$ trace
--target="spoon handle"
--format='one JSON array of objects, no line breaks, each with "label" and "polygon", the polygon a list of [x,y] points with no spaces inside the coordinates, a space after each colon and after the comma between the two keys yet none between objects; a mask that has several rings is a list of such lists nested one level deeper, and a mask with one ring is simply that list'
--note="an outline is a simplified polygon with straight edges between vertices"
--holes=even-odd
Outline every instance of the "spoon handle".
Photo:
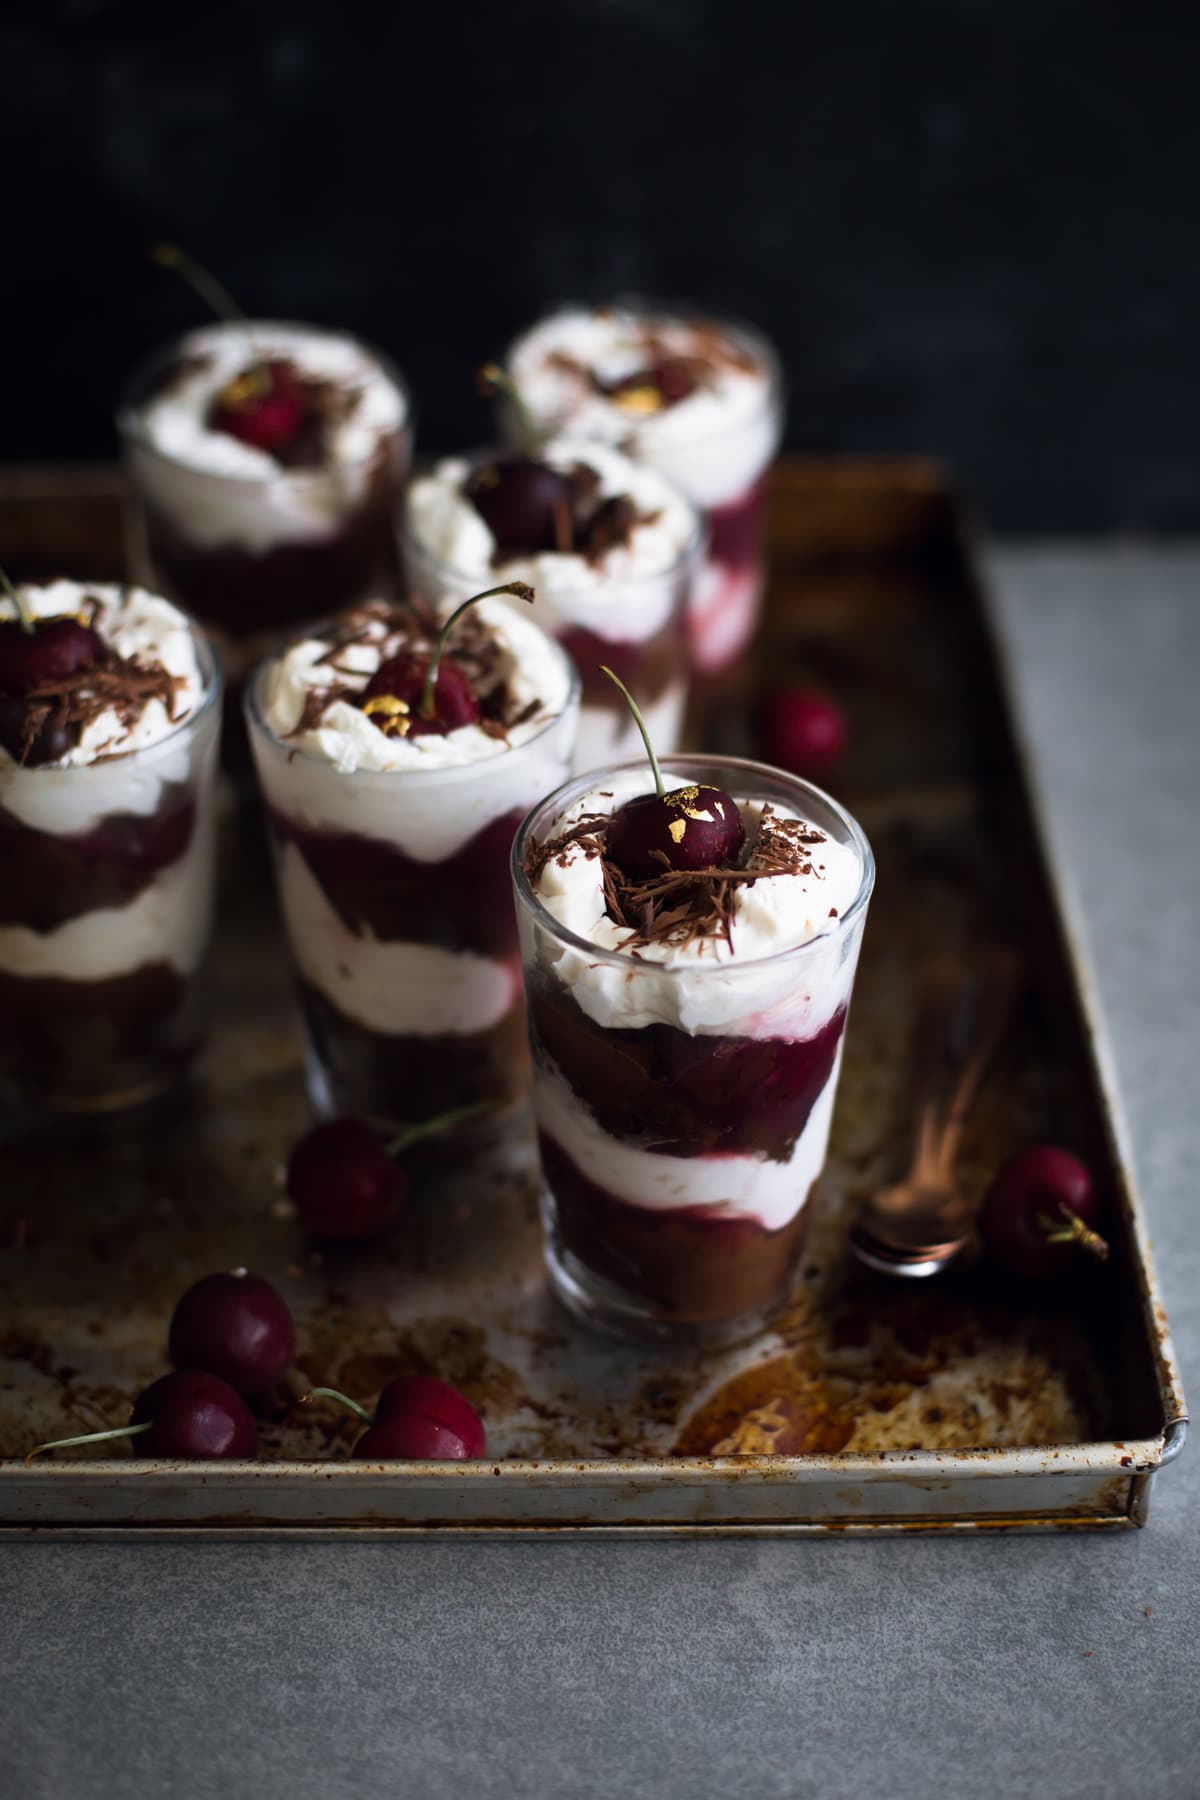
[{"label": "spoon handle", "polygon": [[989,1065],[1008,1028],[1020,987],[1021,957],[1011,949],[998,949],[990,954],[979,976],[967,1017],[964,1042],[957,1076],[939,1115],[936,1131],[935,1166],[947,1178],[953,1165],[966,1119]]}]

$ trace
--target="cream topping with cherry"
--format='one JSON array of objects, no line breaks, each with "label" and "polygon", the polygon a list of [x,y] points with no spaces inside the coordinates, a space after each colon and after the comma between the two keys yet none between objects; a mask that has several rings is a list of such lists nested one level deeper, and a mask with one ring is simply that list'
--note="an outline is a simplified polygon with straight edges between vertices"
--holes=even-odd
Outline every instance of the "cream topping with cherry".
[{"label": "cream topping with cherry", "polygon": [[610,446],[567,437],[550,440],[535,456],[500,453],[484,458],[446,458],[411,485],[407,505],[408,531],[419,550],[466,578],[523,579],[535,585],[552,626],[564,619],[610,638],[641,639],[663,628],[679,600],[675,582],[660,579],[673,574],[699,541],[700,526],[695,511],[657,471],[638,465]]},{"label": "cream topping with cherry", "polygon": [[25,586],[0,599],[0,767],[71,769],[153,748],[166,739],[198,709],[206,692],[193,626],[173,604],[141,589],[110,584],[85,584],[63,579],[44,586]]},{"label": "cream topping with cherry", "polygon": [[778,380],[770,350],[760,340],[720,322],[621,307],[587,309],[570,305],[536,324],[509,349],[509,370],[523,402],[541,431],[562,431],[619,445],[634,457],[663,471],[701,506],[723,505],[757,479],[774,453],[780,426]]},{"label": "cream topping with cherry", "polygon": [[427,724],[420,719],[421,694],[438,635],[437,628],[412,609],[375,601],[346,613],[321,635],[298,640],[265,670],[261,703],[265,722],[277,738],[349,775],[357,771],[410,772],[487,761],[530,742],[565,708],[571,688],[570,668],[561,652],[534,623],[493,598],[466,610],[446,640],[436,679],[437,717]]}]

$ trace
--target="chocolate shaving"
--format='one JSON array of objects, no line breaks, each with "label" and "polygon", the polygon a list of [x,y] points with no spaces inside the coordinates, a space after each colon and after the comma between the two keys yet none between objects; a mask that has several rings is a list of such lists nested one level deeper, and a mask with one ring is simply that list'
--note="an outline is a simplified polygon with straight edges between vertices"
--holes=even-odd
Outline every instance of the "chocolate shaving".
[{"label": "chocolate shaving", "polygon": [[[23,765],[44,729],[61,733],[76,746],[90,725],[110,711],[115,714],[125,732],[129,730],[152,700],[159,699],[172,722],[177,718],[176,700],[186,678],[169,673],[163,666],[136,656],[124,658],[108,646],[105,660],[33,687],[23,697],[24,710],[16,755],[16,762]],[[97,604],[89,595],[92,620],[96,616]]]},{"label": "chocolate shaving", "polygon": [[[330,626],[326,647],[312,665],[342,678],[308,689],[301,716],[291,735],[297,736],[317,728],[329,708],[341,700],[358,705],[370,678],[366,672],[348,667],[341,659],[348,648],[368,644],[377,647],[380,665],[403,652],[427,658],[432,652],[440,626],[424,602],[415,599],[405,603],[370,601],[346,612]],[[481,703],[480,728],[491,738],[506,741],[512,730],[536,715],[543,705],[539,697],[517,706],[505,668],[506,652],[492,626],[475,612],[463,614],[442,657],[443,665],[454,664],[466,675]]]},{"label": "chocolate shaving", "polygon": [[609,814],[587,814],[565,831],[526,852],[526,875],[534,888],[548,864],[556,860],[565,867],[571,847],[579,844],[589,858],[600,857],[607,916],[631,933],[621,948],[634,952],[653,943],[683,949],[694,942],[721,939],[731,947],[736,886],[782,875],[813,875],[811,848],[825,841],[825,834],[797,819],[780,819],[769,803],[763,806],[756,828],[737,865],[698,871],[673,871],[663,856],[663,874],[634,879],[627,876],[604,853]]}]

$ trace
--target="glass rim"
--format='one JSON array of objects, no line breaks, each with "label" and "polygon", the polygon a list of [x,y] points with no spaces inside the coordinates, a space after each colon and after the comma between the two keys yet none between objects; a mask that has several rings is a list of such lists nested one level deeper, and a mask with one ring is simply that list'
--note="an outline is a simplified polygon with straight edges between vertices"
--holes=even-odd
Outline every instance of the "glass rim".
[{"label": "glass rim", "polygon": [[[564,666],[568,677],[567,694],[560,709],[549,717],[531,737],[492,756],[476,758],[466,762],[411,769],[356,769],[351,772],[339,771],[333,762],[279,736],[268,722],[260,702],[260,689],[269,668],[280,661],[293,646],[314,637],[335,623],[341,615],[331,614],[293,629],[284,640],[255,660],[245,679],[242,708],[251,731],[259,733],[286,754],[325,769],[345,780],[411,781],[458,776],[469,770],[496,767],[506,755],[518,755],[538,744],[578,704],[581,692],[581,677],[575,663],[562,644],[541,626],[536,626]],[[525,623],[537,624],[532,618]]]},{"label": "glass rim", "polygon": [[[115,409],[114,421],[123,444],[133,444],[169,466],[205,480],[243,489],[271,482],[286,482],[289,486],[304,487],[327,481],[332,473],[363,470],[376,460],[383,438],[366,454],[322,468],[290,469],[278,464],[270,474],[239,475],[205,469],[161,447],[145,428],[137,398],[151,374],[172,358],[189,339],[204,331],[234,331],[242,327],[216,319],[162,341],[141,356],[124,377]],[[298,331],[351,342],[373,360],[397,390],[402,403],[401,415],[389,437],[415,432],[415,406],[409,382],[389,356],[367,340],[342,329],[294,320],[251,318],[245,322],[251,334],[256,328]]]},{"label": "glass rim", "polygon": [[[217,647],[198,622],[181,608],[176,608],[187,624],[196,650],[204,691],[199,704],[183,718],[171,723],[166,733],[151,743],[93,758],[91,762],[72,764],[57,762],[30,765],[15,763],[0,765],[0,779],[10,779],[16,775],[26,776],[75,775],[97,768],[110,769],[114,764],[127,765],[150,758],[172,746],[183,733],[193,731],[220,702],[225,690],[223,663]],[[123,589],[137,584],[123,583]]]},{"label": "glass rim", "polygon": [[[434,478],[438,463],[447,460],[461,460],[473,465],[505,452],[505,445],[493,445],[466,451],[451,459],[439,457],[433,464],[416,472],[406,489],[400,511],[400,531],[403,544],[455,583],[467,586],[481,578],[479,574],[466,571],[434,552],[412,529],[410,521],[410,495],[415,481]],[[707,549],[709,534],[703,511],[666,476],[661,476],[693,515],[693,530],[685,546],[671,563],[650,572],[607,577],[613,584],[632,589],[679,578],[689,569],[698,569]],[[571,593],[594,592],[593,588],[563,586],[553,591],[565,597]],[[590,442],[604,442],[581,435],[579,441],[582,449]],[[505,564],[484,573],[501,576]],[[533,561],[532,556],[514,561]],[[550,594],[550,584],[542,582]]]},{"label": "glass rim", "polygon": [[[777,409],[782,419],[787,399],[787,387],[780,355],[773,342],[762,329],[732,312],[707,310],[699,302],[678,300],[669,296],[653,297],[633,292],[621,292],[599,301],[565,300],[548,307],[507,344],[501,364],[512,376],[514,352],[532,333],[562,315],[576,311],[625,313],[666,324],[688,325],[702,322],[714,325],[734,339],[743,341],[764,369],[766,378],[762,410]],[[697,444],[717,441],[739,427],[714,427],[695,434],[688,442]],[[632,434],[650,421],[631,418],[629,423]]]},{"label": "glass rim", "polygon": [[[709,963],[703,973],[736,974],[738,969],[758,969],[803,957],[816,946],[838,940],[856,923],[867,908],[875,883],[875,858],[864,830],[853,815],[830,794],[813,783],[774,766],[739,757],[684,752],[659,758],[662,769],[680,773],[718,770],[747,778],[764,777],[792,784],[798,790],[817,799],[841,823],[860,860],[860,881],[853,900],[833,923],[801,943],[738,963],[736,959]],[[524,866],[526,848],[534,828],[552,808],[560,811],[594,785],[629,771],[650,769],[646,760],[637,758],[618,764],[609,764],[570,778],[532,807],[516,832],[510,856],[510,868],[518,904],[561,943],[586,954],[590,962],[618,967],[627,972],[639,968],[672,978],[697,975],[701,965],[681,960],[673,964],[647,960],[628,950],[607,950],[568,928],[551,913],[530,884]]]}]

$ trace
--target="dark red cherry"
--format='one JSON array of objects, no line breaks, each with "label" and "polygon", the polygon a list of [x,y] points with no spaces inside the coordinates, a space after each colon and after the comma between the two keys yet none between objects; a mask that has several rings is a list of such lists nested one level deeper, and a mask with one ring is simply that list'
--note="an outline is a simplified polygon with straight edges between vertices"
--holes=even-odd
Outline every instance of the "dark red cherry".
[{"label": "dark red cherry", "polygon": [[480,702],[465,672],[443,656],[439,663],[434,689],[434,714],[426,718],[421,711],[421,702],[429,669],[430,657],[405,650],[382,664],[363,691],[362,705],[380,696],[390,696],[404,702],[408,709],[406,714],[397,715],[380,712],[376,720],[386,731],[389,718],[399,717],[408,728],[399,735],[417,736],[446,733],[478,722],[481,715]]},{"label": "dark red cherry", "polygon": [[1108,1255],[1108,1246],[1095,1230],[1101,1210],[1090,1171],[1077,1157],[1055,1146],[1038,1145],[1016,1154],[1001,1168],[984,1196],[978,1225],[985,1244],[1015,1274],[1043,1280],[1067,1271],[1082,1249],[1101,1259]]},{"label": "dark red cherry", "polygon": [[69,616],[36,621],[31,631],[18,620],[0,620],[0,695],[23,696],[42,686],[59,682],[104,660],[107,654],[103,639],[93,628]]},{"label": "dark red cherry", "polygon": [[255,1421],[241,1396],[226,1382],[211,1373],[185,1369],[161,1377],[144,1390],[134,1405],[131,1427],[149,1423],[150,1429],[133,1438],[131,1447],[135,1456],[192,1459],[252,1459],[257,1453],[257,1430]]},{"label": "dark red cherry", "polygon": [[730,794],[709,785],[697,785],[666,792],[645,794],[628,801],[611,817],[606,836],[606,854],[632,880],[675,871],[695,871],[732,865],[742,847],[745,834],[740,812]]},{"label": "dark red cherry", "polygon": [[572,548],[575,492],[569,476],[527,455],[498,456],[475,470],[467,480],[464,491],[491,532],[499,550],[508,554],[530,554]]},{"label": "dark red cherry", "polygon": [[270,1389],[283,1377],[291,1363],[295,1346],[294,1326],[290,1312],[280,1293],[263,1278],[243,1272],[220,1272],[208,1276],[195,1283],[178,1302],[169,1327],[168,1354],[177,1369],[198,1370],[218,1376],[242,1395],[254,1395]]},{"label": "dark red cherry", "polygon": [[844,715],[832,700],[816,692],[797,688],[784,688],[767,695],[762,708],[762,726],[767,756],[771,762],[797,775],[819,781],[833,774],[842,762],[848,744],[848,731]]},{"label": "dark red cherry", "polygon": [[378,1137],[364,1121],[346,1116],[318,1126],[299,1141],[292,1153],[287,1170],[287,1189],[300,1217],[312,1232],[332,1240],[355,1240],[375,1234],[392,1222],[404,1199],[407,1185],[403,1171],[390,1159]]},{"label": "dark red cherry", "polygon": [[600,391],[632,411],[652,412],[666,408],[690,397],[700,385],[694,363],[686,357],[663,355],[656,358],[644,367],[614,381],[597,381]]},{"label": "dark red cherry", "polygon": [[388,1384],[381,1393],[373,1424],[355,1445],[354,1456],[359,1459],[384,1460],[455,1460],[481,1458],[486,1454],[486,1431],[477,1413],[457,1390],[433,1377],[403,1377]]},{"label": "dark red cherry", "polygon": [[287,448],[299,434],[306,420],[305,395],[293,364],[284,360],[273,360],[248,367],[221,390],[209,411],[208,421],[212,429],[226,433],[251,446],[272,455]]}]

